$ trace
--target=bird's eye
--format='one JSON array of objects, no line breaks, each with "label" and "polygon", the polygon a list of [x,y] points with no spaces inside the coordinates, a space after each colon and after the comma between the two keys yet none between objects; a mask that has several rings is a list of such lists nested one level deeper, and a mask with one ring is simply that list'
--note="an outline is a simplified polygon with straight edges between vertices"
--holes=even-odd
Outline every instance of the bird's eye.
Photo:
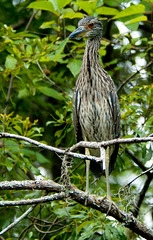
[{"label": "bird's eye", "polygon": [[89,23],[88,26],[91,30],[94,26],[94,23]]}]

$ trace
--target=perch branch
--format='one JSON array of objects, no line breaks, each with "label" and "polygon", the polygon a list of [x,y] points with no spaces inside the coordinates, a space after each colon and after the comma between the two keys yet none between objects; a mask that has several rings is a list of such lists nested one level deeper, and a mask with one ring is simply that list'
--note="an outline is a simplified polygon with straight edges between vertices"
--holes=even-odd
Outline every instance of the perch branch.
[{"label": "perch branch", "polygon": [[96,157],[90,156],[85,156],[87,155],[76,153],[70,151],[75,150],[81,147],[86,148],[92,148],[97,149],[103,147],[105,147],[116,144],[127,144],[144,142],[153,141],[153,137],[149,136],[147,137],[143,137],[125,138],[120,138],[107,141],[97,142],[90,142],[82,141],[74,145],[70,148],[67,150],[63,150],[59,148],[53,147],[46,144],[41,143],[35,140],[22,136],[14,134],[7,133],[3,132],[5,133],[0,133],[0,138],[13,138],[15,139],[24,141],[34,145],[41,148],[61,154],[66,155],[73,157],[80,158],[80,159],[87,160],[87,159],[93,161],[101,162],[101,159]]},{"label": "perch branch", "polygon": [[[75,201],[83,205],[85,205],[85,201],[87,207],[91,207],[94,209],[98,210],[103,213],[107,213],[111,216],[113,217],[121,223],[126,227],[132,230],[132,231],[149,240],[153,239],[153,230],[149,229],[143,224],[130,214],[125,212],[117,207],[114,203],[110,204],[109,200],[105,197],[97,197],[93,195],[88,195],[84,192],[71,185],[70,184],[69,189],[66,189],[66,191],[69,191],[69,196]],[[62,193],[56,193],[50,196],[47,196],[36,199],[30,199],[31,203],[31,204],[35,204],[61,199],[65,199],[66,193],[64,192],[60,192]],[[35,185],[35,189],[41,190],[41,181],[29,181],[31,184],[31,188],[32,190]],[[8,206],[14,206],[18,203],[20,202],[20,205],[24,205],[24,203],[30,200],[23,200],[19,201],[15,201],[15,205],[12,200],[9,205],[8,202],[10,201],[4,201],[3,207],[6,202],[7,207]],[[59,184],[54,184],[54,182],[51,188],[52,192],[53,190],[53,185],[54,187],[55,185],[55,191],[63,188],[63,186]],[[29,185],[28,181],[24,181],[24,189],[26,189],[26,185],[27,183],[27,188],[28,190],[30,185]],[[42,187],[43,190],[45,188],[45,184],[44,183],[46,183],[46,188],[47,190],[48,188],[47,180],[46,182],[45,180]],[[8,182],[3,183],[3,191],[4,189],[4,184],[6,187],[7,190],[8,188]],[[20,189],[19,187],[20,183],[22,187],[23,181],[19,181],[18,184],[18,189]],[[14,184],[14,187],[12,184],[12,189],[15,189],[16,184]],[[51,180],[50,185],[52,181]],[[27,203],[30,204],[30,202]]]}]

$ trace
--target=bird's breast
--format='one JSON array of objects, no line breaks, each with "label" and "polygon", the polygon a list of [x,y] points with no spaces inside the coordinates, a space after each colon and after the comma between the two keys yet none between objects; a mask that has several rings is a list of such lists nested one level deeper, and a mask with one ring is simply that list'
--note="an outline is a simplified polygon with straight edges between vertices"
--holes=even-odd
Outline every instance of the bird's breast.
[{"label": "bird's breast", "polygon": [[113,134],[113,122],[112,111],[110,102],[103,93],[97,90],[88,88],[86,89],[82,89],[82,91],[79,91],[78,95],[79,97],[78,102],[79,100],[79,109],[78,107],[79,114],[78,114],[80,126],[81,126],[83,138],[85,139],[85,138],[89,141],[100,141],[107,140],[114,137]]}]

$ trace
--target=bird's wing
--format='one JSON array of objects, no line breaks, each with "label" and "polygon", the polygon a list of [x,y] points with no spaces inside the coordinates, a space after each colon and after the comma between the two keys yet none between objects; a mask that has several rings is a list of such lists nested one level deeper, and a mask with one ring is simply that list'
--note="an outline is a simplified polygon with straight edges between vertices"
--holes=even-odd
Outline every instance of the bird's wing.
[{"label": "bird's wing", "polygon": [[80,105],[79,90],[75,90],[77,91],[74,91],[73,102],[73,118],[74,130],[76,138],[77,143],[78,142],[83,140],[81,127],[79,121],[78,114]]},{"label": "bird's wing", "polygon": [[[114,123],[115,136],[113,137],[117,138],[120,137],[120,108],[118,99],[116,90],[114,87],[114,89],[110,91],[110,99],[112,107],[112,112]],[[119,147],[119,144],[116,144],[113,152],[110,158],[109,173],[110,174],[114,167],[114,165],[116,161],[117,156]]]},{"label": "bird's wing", "polygon": [[115,138],[118,138],[120,135],[120,109],[118,97],[116,91],[116,89],[114,89],[110,91],[110,98],[112,109],[112,113],[114,122],[115,132]]}]

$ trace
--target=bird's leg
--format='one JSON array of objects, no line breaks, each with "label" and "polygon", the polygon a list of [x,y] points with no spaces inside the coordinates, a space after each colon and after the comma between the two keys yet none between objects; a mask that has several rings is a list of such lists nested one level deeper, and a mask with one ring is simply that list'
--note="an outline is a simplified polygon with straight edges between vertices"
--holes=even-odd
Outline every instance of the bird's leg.
[{"label": "bird's leg", "polygon": [[[109,178],[109,158],[110,160],[109,151],[109,145],[106,150],[105,165],[105,174],[106,178],[107,192],[107,198],[109,201],[109,207],[106,215],[106,217],[111,209],[112,205],[115,205],[117,209],[118,209],[118,208],[114,202],[112,201],[110,189]],[[118,210],[119,215],[120,217],[120,213]]]},{"label": "bird's leg", "polygon": [[110,190],[109,177],[109,145],[106,150],[105,163],[105,172],[106,180],[107,192],[107,196],[108,200],[112,201],[111,196]]},{"label": "bird's leg", "polygon": [[106,183],[107,189],[107,196],[108,200],[112,201],[111,200],[110,188],[109,181],[109,147],[106,148],[106,149],[103,147],[101,147],[100,150],[100,157],[103,162],[103,170],[105,170]]},{"label": "bird's leg", "polygon": [[100,158],[102,159],[103,163],[103,170],[105,170],[106,183],[107,189],[107,198],[110,202],[107,214],[106,213],[106,217],[107,215],[110,210],[112,205],[112,201],[110,191],[109,176],[109,145],[106,149],[102,147],[100,149]]},{"label": "bird's leg", "polygon": [[[89,193],[89,178],[90,164],[90,160],[86,160],[86,190],[85,190],[88,195]],[[86,148],[85,151],[85,155],[90,155],[90,152],[88,148]]]}]

